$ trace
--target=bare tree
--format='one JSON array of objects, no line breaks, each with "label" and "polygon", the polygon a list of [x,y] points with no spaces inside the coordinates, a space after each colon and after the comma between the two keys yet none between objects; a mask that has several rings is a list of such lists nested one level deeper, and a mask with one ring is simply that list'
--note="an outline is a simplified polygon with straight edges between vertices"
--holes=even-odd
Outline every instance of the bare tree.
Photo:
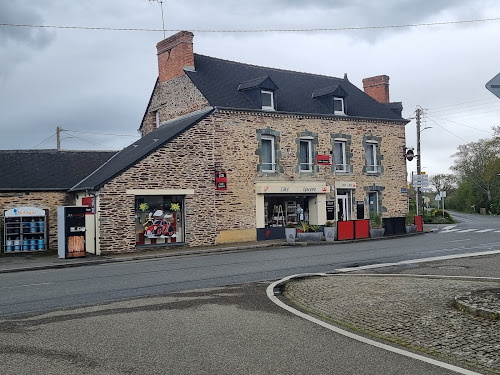
[{"label": "bare tree", "polygon": [[430,180],[431,184],[435,187],[438,192],[443,191],[448,191],[455,187],[455,184],[457,179],[455,175],[451,174],[437,174],[432,176],[431,175]]}]

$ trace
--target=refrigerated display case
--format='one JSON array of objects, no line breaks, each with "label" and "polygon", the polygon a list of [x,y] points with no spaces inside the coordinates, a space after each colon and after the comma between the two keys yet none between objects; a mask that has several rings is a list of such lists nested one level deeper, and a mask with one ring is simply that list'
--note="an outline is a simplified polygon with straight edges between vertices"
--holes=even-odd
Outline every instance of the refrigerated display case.
[{"label": "refrigerated display case", "polygon": [[3,218],[3,229],[4,237],[2,249],[4,254],[27,252],[39,252],[47,250],[47,237],[46,212],[42,209],[34,207],[19,207],[5,211]]}]

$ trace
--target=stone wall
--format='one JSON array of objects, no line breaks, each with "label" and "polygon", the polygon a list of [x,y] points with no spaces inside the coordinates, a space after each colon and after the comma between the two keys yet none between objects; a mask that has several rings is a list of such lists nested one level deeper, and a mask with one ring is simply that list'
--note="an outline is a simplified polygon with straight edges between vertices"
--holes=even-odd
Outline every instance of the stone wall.
[{"label": "stone wall", "polygon": [[[134,228],[134,196],[125,194],[127,189],[194,189],[196,194],[186,196],[185,207],[186,243],[191,246],[210,245],[232,237],[227,235],[232,231],[248,236],[256,228],[256,199],[254,183],[258,181],[282,181],[290,184],[296,181],[324,181],[325,185],[334,186],[336,181],[354,181],[357,185],[354,196],[355,200],[367,201],[367,190],[378,190],[385,217],[402,216],[406,213],[406,197],[401,194],[401,188],[406,187],[406,162],[402,155],[405,142],[404,123],[360,120],[339,117],[335,118],[290,115],[267,112],[261,113],[225,110],[219,110],[147,157],[105,185],[99,192],[100,237],[101,253],[131,251],[135,249]],[[332,134],[350,135],[351,173],[336,175],[331,166],[315,166],[313,173],[298,172],[297,138],[304,133],[318,135],[316,149],[319,154],[330,154]],[[277,173],[259,173],[257,169],[260,162],[258,152],[258,131],[267,128],[279,135],[280,163]],[[367,138],[379,140],[382,172],[371,176],[363,172],[366,157],[363,144]],[[215,191],[215,170],[225,170],[228,175],[228,189],[224,191]]]},{"label": "stone wall", "polygon": [[[57,252],[57,207],[59,206],[74,205],[74,199],[73,195],[65,192],[31,192],[27,193],[21,192],[15,193],[0,193],[0,207],[2,215],[4,211],[14,208],[24,206],[36,207],[41,209],[48,210],[47,224],[49,229],[48,238],[48,251]],[[2,245],[3,243],[3,230],[2,232]]]},{"label": "stone wall", "polygon": [[202,109],[210,105],[201,93],[186,75],[161,83],[158,83],[155,87],[150,104],[147,110],[146,115],[140,129],[143,136],[156,129],[156,111],[158,111],[160,124],[171,119]]}]

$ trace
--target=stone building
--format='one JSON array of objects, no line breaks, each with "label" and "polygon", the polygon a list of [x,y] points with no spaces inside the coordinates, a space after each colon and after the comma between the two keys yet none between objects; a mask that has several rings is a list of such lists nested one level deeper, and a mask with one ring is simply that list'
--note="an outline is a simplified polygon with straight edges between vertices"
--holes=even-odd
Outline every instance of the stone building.
[{"label": "stone building", "polygon": [[[22,207],[36,208],[44,211],[46,220],[46,228],[42,231],[36,231],[37,235],[27,234],[26,238],[36,237],[39,239],[43,231],[46,242],[42,250],[57,251],[57,207],[75,204],[74,194],[69,191],[73,186],[100,166],[114,155],[117,151],[68,151],[46,150],[0,150],[0,209],[2,213]],[[0,219],[0,231],[3,235],[1,241],[3,253],[7,250],[6,245],[9,240],[15,241],[19,237],[15,232],[9,236],[3,227],[5,222]],[[18,249],[22,252],[22,246]]]},{"label": "stone building", "polygon": [[83,198],[94,197],[97,216],[97,254],[132,251],[138,247],[164,243],[194,246],[281,237],[286,223],[308,222],[320,226],[327,222],[368,218],[371,212],[387,216],[405,216],[407,205],[402,189],[406,187],[406,162],[403,156],[407,120],[401,117],[402,104],[389,102],[389,77],[384,75],[363,79],[364,92],[346,79],[276,69],[223,60],[193,53],[193,33],[183,31],[157,44],[159,75],[140,126],[142,138],[119,153],[71,189],[79,205]]}]

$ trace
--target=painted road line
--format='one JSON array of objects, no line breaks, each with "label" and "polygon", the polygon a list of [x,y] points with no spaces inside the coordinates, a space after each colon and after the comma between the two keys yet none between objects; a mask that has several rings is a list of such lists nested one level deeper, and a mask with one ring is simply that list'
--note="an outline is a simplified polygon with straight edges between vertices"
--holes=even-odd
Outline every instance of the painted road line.
[{"label": "painted road line", "polygon": [[456,233],[464,233],[468,232],[477,231],[477,229],[468,229],[464,230],[461,230]]},{"label": "painted road line", "polygon": [[448,225],[450,226],[446,226],[442,228],[442,231],[446,231],[451,229],[457,226],[455,225]]},{"label": "painted road line", "polygon": [[[269,285],[266,291],[268,298],[274,303],[284,309],[295,315],[314,323],[334,332],[362,343],[366,344],[401,355],[430,364],[465,375],[480,375],[478,373],[427,357],[381,343],[345,330],[308,315],[287,305],[278,299],[274,294],[275,287],[284,283],[294,278],[304,277],[304,275],[292,275],[284,278]],[[317,274],[316,276],[321,276],[321,274]],[[308,276],[312,276],[310,273]]]},{"label": "painted road line", "polygon": [[438,233],[450,233],[461,230],[458,228],[454,228],[456,229],[450,229],[441,231]]},{"label": "painted road line", "polygon": [[493,229],[482,229],[484,230],[479,230],[475,233],[483,233],[495,230]]},{"label": "painted road line", "polygon": [[0,289],[10,289],[17,288],[28,287],[39,286],[52,284],[52,282],[48,282],[44,283],[28,284],[18,285],[12,286],[0,287]]}]

